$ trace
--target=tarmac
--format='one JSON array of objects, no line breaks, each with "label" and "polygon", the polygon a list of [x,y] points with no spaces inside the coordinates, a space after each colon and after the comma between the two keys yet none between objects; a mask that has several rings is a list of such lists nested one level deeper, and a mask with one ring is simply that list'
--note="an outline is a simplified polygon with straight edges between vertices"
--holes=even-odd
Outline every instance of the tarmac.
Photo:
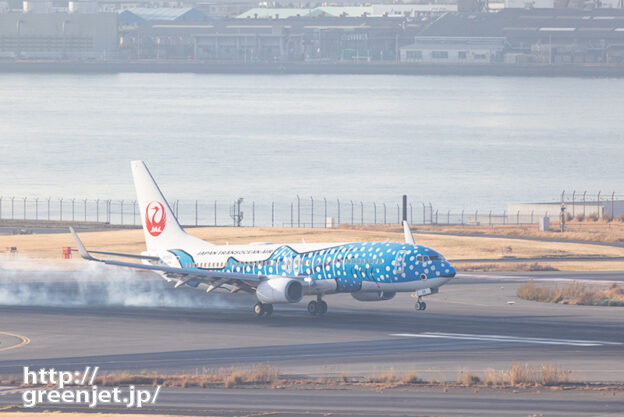
[{"label": "tarmac", "polygon": [[[189,289],[178,290],[146,273],[141,277],[151,282],[150,291],[176,291],[184,302],[194,296],[192,306],[158,307],[89,303],[72,307],[37,305],[0,306],[0,355],[0,377],[22,373],[22,366],[76,370],[98,365],[102,371],[123,370],[157,372],[188,372],[261,363],[276,366],[281,374],[297,376],[369,376],[393,370],[397,372],[412,371],[425,380],[455,381],[460,369],[478,373],[488,368],[507,369],[513,361],[537,366],[544,361],[572,370],[572,381],[624,382],[624,308],[562,305],[529,302],[514,296],[518,284],[527,280],[558,282],[577,280],[605,284],[624,281],[624,273],[602,273],[524,272],[462,274],[427,300],[427,311],[414,311],[414,298],[401,293],[391,301],[360,303],[348,295],[326,296],[330,311],[323,317],[308,316],[303,302],[295,305],[276,305],[272,318],[256,318],[251,311],[253,297],[244,294],[208,295]],[[331,412],[337,415],[416,415],[525,416],[532,414],[572,416],[624,414],[624,393],[610,394],[588,390],[531,392],[462,390],[445,392],[426,389],[414,391],[388,390],[381,393],[359,390],[310,390],[234,389],[166,389],[154,411],[175,414],[241,415],[252,411],[290,415],[313,415]],[[0,390],[0,406],[19,403],[19,393]],[[58,282],[56,291],[75,291],[68,282]],[[31,282],[33,289],[40,288],[39,277]]]}]

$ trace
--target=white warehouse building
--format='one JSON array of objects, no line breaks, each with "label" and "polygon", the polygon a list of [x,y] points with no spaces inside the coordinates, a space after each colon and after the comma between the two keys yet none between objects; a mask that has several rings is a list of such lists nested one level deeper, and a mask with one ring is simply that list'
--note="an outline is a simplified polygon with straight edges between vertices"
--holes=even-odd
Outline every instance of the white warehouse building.
[{"label": "white warehouse building", "polygon": [[400,61],[407,63],[433,63],[440,64],[447,63],[451,64],[466,63],[487,63],[501,61],[503,54],[505,38],[501,37],[454,37],[432,36],[417,36],[414,43],[404,47],[400,48]]},{"label": "white warehouse building", "polygon": [[[569,201],[565,201],[566,213],[573,215],[583,214],[587,216],[596,214],[600,217],[606,214],[612,217],[624,216],[624,200],[601,199],[599,202],[595,200],[594,201],[586,200],[585,202],[577,200],[573,202]],[[532,214],[535,218],[546,217],[555,218],[559,216],[561,212],[561,202],[550,202],[546,203],[509,203],[507,207],[507,214],[513,215],[519,212],[522,215]]]}]

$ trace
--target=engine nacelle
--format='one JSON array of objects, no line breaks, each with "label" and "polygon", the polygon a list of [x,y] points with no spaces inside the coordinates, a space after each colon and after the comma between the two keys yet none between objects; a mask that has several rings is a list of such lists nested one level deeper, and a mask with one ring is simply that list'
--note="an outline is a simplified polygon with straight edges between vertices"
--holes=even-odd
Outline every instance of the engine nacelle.
[{"label": "engine nacelle", "polygon": [[303,296],[303,285],[299,280],[283,277],[277,277],[273,278],[270,278],[260,283],[256,290],[256,296],[260,302],[268,304],[285,303],[295,303],[300,301]]},{"label": "engine nacelle", "polygon": [[393,299],[396,293],[392,292],[383,292],[355,292],[351,294],[353,298],[359,301],[383,301]]}]

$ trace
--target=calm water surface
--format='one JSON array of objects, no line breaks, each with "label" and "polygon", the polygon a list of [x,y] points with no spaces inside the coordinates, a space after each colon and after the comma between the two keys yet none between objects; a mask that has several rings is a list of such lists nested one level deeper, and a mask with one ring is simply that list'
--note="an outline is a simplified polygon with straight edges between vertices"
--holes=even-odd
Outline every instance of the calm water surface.
[{"label": "calm water surface", "polygon": [[240,196],[259,201],[291,201],[296,195],[374,201],[395,201],[405,192],[415,201],[426,201],[447,209],[504,208],[509,201],[554,200],[562,190],[624,191],[622,162],[624,154],[624,80],[609,79],[304,75],[280,76],[161,74],[78,75],[0,74],[0,195],[105,198],[134,198],[128,161],[144,158],[167,195],[180,199],[230,200]]}]

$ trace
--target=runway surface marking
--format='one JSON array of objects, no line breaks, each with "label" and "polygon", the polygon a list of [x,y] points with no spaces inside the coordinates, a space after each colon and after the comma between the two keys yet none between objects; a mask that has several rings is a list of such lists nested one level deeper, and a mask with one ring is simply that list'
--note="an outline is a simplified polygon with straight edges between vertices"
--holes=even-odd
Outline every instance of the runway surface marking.
[{"label": "runway surface marking", "polygon": [[0,331],[0,334],[7,336],[13,337],[17,338],[21,340],[21,342],[15,345],[8,346],[6,347],[0,348],[0,352],[18,348],[22,347],[30,343],[30,339],[28,337],[11,333],[7,332]]},{"label": "runway surface marking", "polygon": [[561,278],[541,276],[530,276],[508,275],[462,274],[457,274],[455,278],[466,279],[502,280],[522,281],[549,282],[577,282],[591,284],[605,284],[620,283],[623,281],[611,280],[572,278]]},{"label": "runway surface marking", "polygon": [[515,343],[539,344],[546,345],[556,345],[579,346],[584,347],[610,345],[622,345],[622,343],[614,342],[584,340],[540,338],[489,335],[467,334],[455,333],[426,332],[424,333],[400,333],[390,334],[390,336],[401,337],[424,338],[436,338],[462,340],[472,340],[498,342]]}]

